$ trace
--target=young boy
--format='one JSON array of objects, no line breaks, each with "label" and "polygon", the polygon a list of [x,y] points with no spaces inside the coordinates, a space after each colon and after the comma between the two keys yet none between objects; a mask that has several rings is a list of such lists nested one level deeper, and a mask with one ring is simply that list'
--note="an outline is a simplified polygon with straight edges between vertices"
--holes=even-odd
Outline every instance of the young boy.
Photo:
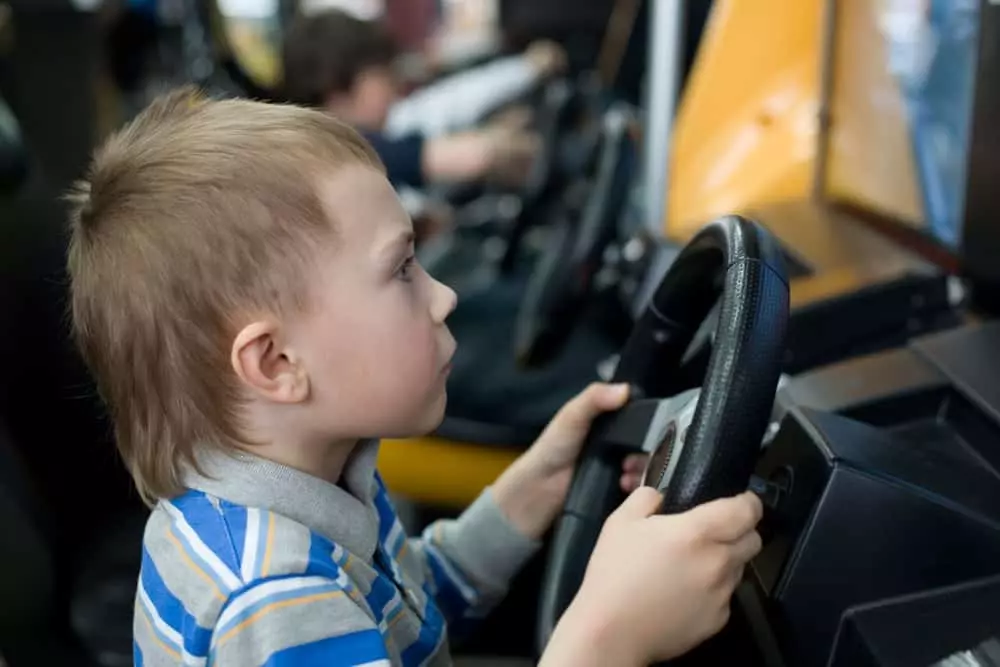
[{"label": "young boy", "polygon": [[[596,384],[567,405],[536,443],[456,520],[437,523],[420,539],[407,541],[375,468],[377,437],[404,437],[433,430],[443,417],[449,360],[456,346],[444,322],[456,302],[454,293],[428,276],[413,259],[411,226],[370,147],[352,130],[320,111],[240,100],[210,101],[187,89],[159,99],[97,152],[87,180],[74,192],[70,257],[74,332],[114,419],[119,447],[142,495],[153,507],[144,538],[134,624],[136,665],[413,665],[450,663],[446,629],[480,618],[501,597],[515,572],[532,554],[562,506],[578,451],[594,415],[623,404],[624,388]],[[759,503],[749,495],[717,501],[675,517],[654,516],[660,496],[645,487],[632,494],[606,525],[579,594],[561,621],[542,662],[553,665],[637,665],[679,654],[721,627],[744,564],[759,548]]]},{"label": "young boy", "polygon": [[526,55],[506,59],[451,78],[399,101],[399,82],[392,66],[397,54],[390,38],[377,22],[361,20],[337,9],[297,16],[286,32],[282,52],[283,94],[292,103],[324,109],[358,128],[372,144],[384,162],[390,179],[395,185],[419,188],[427,184],[446,182],[475,182],[486,178],[517,183],[528,172],[537,149],[536,137],[518,128],[498,127],[469,131],[469,127],[496,107],[528,90],[542,79],[559,72],[565,58],[555,45],[535,45]]}]

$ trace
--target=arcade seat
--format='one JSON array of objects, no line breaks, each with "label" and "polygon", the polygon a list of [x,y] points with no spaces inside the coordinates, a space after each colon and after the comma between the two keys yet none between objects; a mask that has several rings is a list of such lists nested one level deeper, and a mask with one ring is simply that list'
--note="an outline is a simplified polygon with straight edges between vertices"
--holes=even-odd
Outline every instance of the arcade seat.
[{"label": "arcade seat", "polygon": [[50,552],[42,535],[36,499],[27,486],[23,468],[17,458],[7,429],[0,423],[0,518],[3,522],[5,535],[0,545],[0,596],[4,601],[0,614],[0,652],[15,656],[17,649],[11,645],[25,637],[34,635],[38,628],[44,626],[51,609],[54,585]]},{"label": "arcade seat", "polygon": [[9,667],[61,664],[71,664],[83,667],[108,667],[132,663],[132,619],[135,587],[139,566],[139,548],[145,516],[137,511],[99,532],[83,554],[60,557],[55,548],[57,527],[17,454],[19,447],[0,426],[0,519],[3,523],[5,538],[0,546],[0,595],[4,601],[0,619],[0,651]]},{"label": "arcade seat", "polygon": [[110,432],[84,367],[68,338],[66,325],[65,214],[57,194],[40,178],[35,178],[15,196],[0,199],[0,360],[0,520],[6,532],[0,552],[0,595],[5,603],[0,618],[0,652],[10,667],[61,664],[89,666],[131,664],[131,618],[145,512],[116,453]]}]

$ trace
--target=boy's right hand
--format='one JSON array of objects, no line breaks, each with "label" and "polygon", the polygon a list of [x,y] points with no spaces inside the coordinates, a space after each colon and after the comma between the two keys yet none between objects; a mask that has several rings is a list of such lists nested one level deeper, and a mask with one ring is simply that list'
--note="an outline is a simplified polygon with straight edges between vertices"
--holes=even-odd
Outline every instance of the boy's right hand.
[{"label": "boy's right hand", "polygon": [[761,501],[751,493],[709,502],[677,515],[656,515],[662,497],[654,488],[640,487],[608,518],[590,560],[582,587],[553,635],[553,655],[542,664],[558,664],[572,652],[574,665],[583,657],[588,664],[643,665],[680,656],[723,628],[728,620],[731,595],[743,576],[744,565],[760,551],[761,540],[755,528],[762,515]]}]

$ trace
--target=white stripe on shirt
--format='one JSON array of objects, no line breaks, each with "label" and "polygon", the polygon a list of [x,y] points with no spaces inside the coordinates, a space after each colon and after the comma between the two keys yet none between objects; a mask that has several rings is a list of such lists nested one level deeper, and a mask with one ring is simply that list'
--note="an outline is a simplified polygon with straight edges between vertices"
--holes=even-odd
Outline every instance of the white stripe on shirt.
[{"label": "white stripe on shirt", "polygon": [[292,577],[272,580],[255,587],[242,594],[226,607],[215,624],[218,629],[224,628],[235,618],[257,603],[273,595],[320,586],[328,586],[334,583],[328,577],[316,576],[308,576],[306,577]]},{"label": "white stripe on shirt", "polygon": [[241,581],[216,555],[200,538],[187,521],[180,509],[168,501],[162,501],[161,504],[174,521],[181,535],[189,546],[223,583],[230,591],[241,587]]},{"label": "white stripe on shirt", "polygon": [[246,526],[241,563],[241,573],[244,583],[249,583],[255,577],[256,559],[260,534],[261,521],[260,510],[256,508],[247,508],[246,515]]}]

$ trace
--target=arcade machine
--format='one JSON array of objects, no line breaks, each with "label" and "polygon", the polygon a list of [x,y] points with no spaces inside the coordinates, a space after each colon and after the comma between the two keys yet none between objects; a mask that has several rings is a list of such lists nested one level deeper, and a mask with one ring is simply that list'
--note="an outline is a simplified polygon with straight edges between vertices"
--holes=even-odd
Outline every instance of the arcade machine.
[{"label": "arcade machine", "polygon": [[[837,210],[850,209],[850,221],[877,211],[880,232],[955,267],[970,289],[972,307],[964,325],[913,337],[909,342],[793,376],[778,392],[775,407],[758,395],[778,385],[780,332],[794,332],[796,282],[780,257],[783,238],[739,218],[726,218],[698,231],[655,291],[657,313],[644,315],[639,324],[660,323],[645,347],[634,333],[622,354],[618,377],[630,374],[651,392],[593,430],[556,535],[543,592],[540,639],[545,640],[589,554],[600,521],[614,505],[615,451],[642,446],[652,454],[646,481],[664,491],[666,510],[750,487],[764,499],[763,550],[752,562],[733,601],[731,621],[721,633],[673,664],[845,667],[1000,665],[1000,388],[1000,324],[993,321],[1000,276],[995,260],[1000,234],[994,218],[1000,198],[986,187],[997,170],[999,100],[993,87],[1000,61],[997,49],[1000,7],[985,0],[884,5],[858,0],[829,1],[826,9],[835,28],[830,36],[829,109],[818,191]],[[715,326],[715,353],[699,393],[655,399],[671,369],[661,348],[675,347],[691,312],[709,313],[706,294],[721,292],[724,306]],[[725,286],[709,283],[712,251],[724,260]],[[690,290],[687,297],[676,290],[682,279]]]},{"label": "arcade machine", "polygon": [[997,49],[1000,9],[992,2],[924,2],[883,10],[860,0],[837,2],[830,103],[832,115],[822,182],[826,197],[851,207],[879,211],[882,226],[958,267],[970,285],[975,321],[958,328],[913,339],[908,345],[797,376],[778,396],[787,413],[779,433],[760,461],[758,475],[789,481],[774,509],[771,540],[752,568],[769,627],[788,664],[846,666],[961,664],[1000,665],[996,647],[1000,624],[1000,391],[1000,326],[984,318],[996,312],[1000,234],[995,217],[1000,200],[991,186],[1000,167],[997,157],[1000,102],[994,85],[1000,65]]},{"label": "arcade machine", "polygon": [[[662,220],[667,238],[682,245],[705,221],[737,211],[763,224],[779,238],[791,276],[792,317],[784,370],[792,374],[850,356],[902,343],[910,336],[957,323],[954,311],[959,295],[950,276],[954,263],[940,262],[940,254],[877,223],[884,207],[851,196],[846,179],[886,198],[895,194],[871,172],[880,168],[884,176],[908,166],[909,153],[879,153],[873,165],[861,148],[878,145],[871,124],[867,136],[858,134],[880,101],[840,92],[850,74],[891,56],[876,42],[862,35],[878,31],[876,8],[857,25],[848,24],[822,0],[806,2],[766,1],[761,5],[717,0],[677,110],[672,130],[657,128],[670,113],[650,111],[651,141],[659,141],[659,149],[646,154],[670,155],[668,163],[652,163],[646,169],[669,186],[646,193],[649,220]],[[916,212],[915,190],[911,187],[905,205]],[[668,245],[659,249],[669,260],[679,248]]]}]

